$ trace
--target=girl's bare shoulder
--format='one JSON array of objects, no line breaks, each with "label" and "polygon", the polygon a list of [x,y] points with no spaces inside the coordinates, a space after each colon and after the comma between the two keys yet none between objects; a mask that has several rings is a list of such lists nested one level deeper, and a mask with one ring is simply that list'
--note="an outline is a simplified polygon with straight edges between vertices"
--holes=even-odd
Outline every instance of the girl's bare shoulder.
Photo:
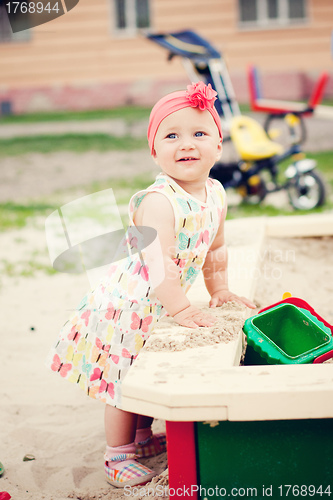
[{"label": "girl's bare shoulder", "polygon": [[164,194],[156,192],[149,192],[145,196],[137,210],[135,216],[134,221],[136,225],[150,225],[146,222],[150,220],[152,221],[156,220],[162,223],[172,222],[174,219],[174,214],[172,206],[170,201]]}]

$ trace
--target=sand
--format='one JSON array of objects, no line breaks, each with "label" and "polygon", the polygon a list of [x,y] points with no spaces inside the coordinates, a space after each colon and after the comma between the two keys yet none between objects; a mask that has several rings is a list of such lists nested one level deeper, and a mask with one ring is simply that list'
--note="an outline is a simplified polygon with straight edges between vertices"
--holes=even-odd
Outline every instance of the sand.
[{"label": "sand", "polygon": [[[170,316],[163,320],[163,326],[159,328],[158,333],[155,338],[154,334],[145,348],[150,351],[178,351],[190,348],[200,347],[222,343],[226,343],[236,339],[243,325],[243,321],[239,313],[245,309],[245,306],[236,302],[229,302],[220,307],[212,309],[207,306],[200,308],[204,311],[215,317],[216,321],[212,327],[199,327],[196,329],[180,327]],[[172,326],[173,332],[172,337],[169,333]]]},{"label": "sand", "polygon": [[255,302],[260,308],[282,299],[283,292],[290,292],[293,296],[302,298],[310,304],[318,314],[331,324],[333,324],[333,237],[308,238],[268,239],[261,258],[261,267],[255,295]]}]

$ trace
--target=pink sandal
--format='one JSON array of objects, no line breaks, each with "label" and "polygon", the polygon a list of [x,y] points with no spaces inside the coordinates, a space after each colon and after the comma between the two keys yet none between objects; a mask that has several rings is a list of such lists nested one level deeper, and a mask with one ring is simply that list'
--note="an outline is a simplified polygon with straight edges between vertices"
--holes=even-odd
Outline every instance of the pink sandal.
[{"label": "pink sandal", "polygon": [[158,433],[160,434],[155,434],[150,437],[144,441],[140,443],[136,443],[136,455],[140,458],[147,458],[156,456],[166,451],[167,450],[166,437],[166,433]]},{"label": "pink sandal", "polygon": [[119,462],[118,463],[116,468],[111,468],[112,464],[112,460],[106,461],[105,464],[105,468],[106,480],[112,485],[116,487],[124,488],[126,486],[133,486],[145,484],[158,474],[141,464],[134,458],[131,459],[127,459]]}]

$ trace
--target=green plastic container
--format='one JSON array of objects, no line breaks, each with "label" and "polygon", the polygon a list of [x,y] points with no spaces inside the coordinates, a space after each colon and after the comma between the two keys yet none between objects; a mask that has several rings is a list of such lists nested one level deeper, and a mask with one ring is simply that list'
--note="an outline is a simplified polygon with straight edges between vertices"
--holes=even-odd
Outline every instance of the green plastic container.
[{"label": "green plastic container", "polygon": [[316,317],[307,310],[288,303],[283,303],[262,312],[246,320],[243,328],[247,338],[247,347],[245,361],[245,365],[262,364],[294,364],[311,363],[318,357],[333,349],[333,341],[331,330]]}]

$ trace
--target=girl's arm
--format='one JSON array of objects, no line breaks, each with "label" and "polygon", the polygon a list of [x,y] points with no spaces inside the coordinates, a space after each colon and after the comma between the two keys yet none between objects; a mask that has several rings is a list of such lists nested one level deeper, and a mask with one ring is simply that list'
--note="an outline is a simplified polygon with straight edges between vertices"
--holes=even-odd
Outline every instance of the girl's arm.
[{"label": "girl's arm", "polygon": [[180,280],[179,269],[172,259],[174,254],[175,238],[174,226],[175,222],[173,209],[169,201],[163,194],[157,193],[149,193],[144,198],[138,209],[134,219],[134,223],[139,226],[147,226],[155,229],[158,235],[161,252],[159,256],[153,253],[149,248],[145,249],[145,257],[149,270],[152,283],[161,281],[153,277],[152,273],[160,273],[162,265],[164,268],[164,278],[162,282],[154,287],[155,293],[162,304],[167,311],[177,322],[183,326],[195,328],[198,326],[210,326],[217,320],[211,315],[203,312],[199,309],[191,305],[181,286]]},{"label": "girl's arm", "polygon": [[227,209],[225,208],[217,234],[207,254],[203,268],[203,271],[206,287],[211,296],[210,307],[215,307],[229,301],[234,301],[242,303],[251,309],[256,307],[251,301],[244,297],[240,297],[233,293],[229,290],[227,269],[228,267],[228,255],[224,235],[224,226]]}]

